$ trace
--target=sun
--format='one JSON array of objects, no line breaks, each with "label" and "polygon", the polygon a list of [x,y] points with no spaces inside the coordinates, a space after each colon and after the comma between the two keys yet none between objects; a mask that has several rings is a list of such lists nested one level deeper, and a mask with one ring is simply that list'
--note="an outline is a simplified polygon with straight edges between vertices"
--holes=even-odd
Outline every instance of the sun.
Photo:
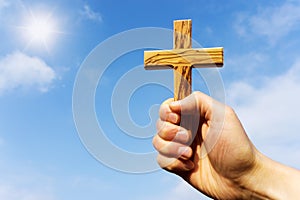
[{"label": "sun", "polygon": [[50,46],[52,45],[58,34],[64,33],[58,29],[57,20],[54,18],[52,13],[43,12],[35,13],[31,11],[30,10],[30,14],[27,16],[25,18],[22,26],[18,26],[21,30],[23,36],[26,43],[26,47],[24,48],[37,47],[41,47],[41,46],[49,50]]},{"label": "sun", "polygon": [[53,33],[55,32],[55,28],[52,21],[46,18],[42,18],[38,17],[39,18],[33,18],[30,23],[26,26],[25,27],[26,32],[27,36],[32,42],[43,43],[48,43],[53,37]]}]

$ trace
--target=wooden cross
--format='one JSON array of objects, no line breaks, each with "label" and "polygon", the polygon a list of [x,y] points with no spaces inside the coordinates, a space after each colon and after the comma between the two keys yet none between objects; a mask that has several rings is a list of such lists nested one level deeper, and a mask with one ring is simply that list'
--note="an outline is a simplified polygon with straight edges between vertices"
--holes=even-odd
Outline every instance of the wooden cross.
[{"label": "wooden cross", "polygon": [[223,47],[216,48],[212,48],[192,49],[192,39],[191,35],[192,27],[192,20],[175,20],[174,23],[174,27],[173,50],[169,50],[147,51],[144,52],[144,65],[146,70],[167,69],[171,68],[174,69],[174,101],[179,100],[191,94],[191,90],[192,68],[205,67],[214,67],[212,66],[223,67]]}]

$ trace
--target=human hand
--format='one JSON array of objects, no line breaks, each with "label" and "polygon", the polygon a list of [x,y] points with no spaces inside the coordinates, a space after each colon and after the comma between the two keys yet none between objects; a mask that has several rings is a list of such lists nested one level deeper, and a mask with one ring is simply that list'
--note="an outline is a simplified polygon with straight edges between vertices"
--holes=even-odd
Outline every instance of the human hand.
[{"label": "human hand", "polygon": [[[259,167],[259,163],[261,155],[250,141],[234,111],[229,107],[216,101],[210,97],[200,92],[194,92],[192,95],[182,100],[175,102],[171,99],[168,100],[161,105],[157,127],[158,133],[153,139],[153,144],[159,153],[157,158],[159,165],[163,168],[180,176],[194,187],[203,193],[211,197],[219,199],[249,199],[254,197],[259,198],[260,195],[247,186],[252,187],[250,179]],[[190,115],[192,132],[179,125],[184,119],[182,113]]]}]

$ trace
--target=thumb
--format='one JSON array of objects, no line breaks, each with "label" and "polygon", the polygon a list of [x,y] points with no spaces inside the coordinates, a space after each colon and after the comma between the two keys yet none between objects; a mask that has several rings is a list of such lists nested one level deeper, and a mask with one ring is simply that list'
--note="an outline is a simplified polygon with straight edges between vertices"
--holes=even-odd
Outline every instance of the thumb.
[{"label": "thumb", "polygon": [[184,114],[200,114],[200,117],[204,117],[209,120],[211,113],[211,109],[213,101],[213,99],[207,95],[201,92],[197,91],[198,92],[193,92],[192,94],[185,98],[181,100],[172,102],[168,105],[170,105],[170,109],[174,112]]}]

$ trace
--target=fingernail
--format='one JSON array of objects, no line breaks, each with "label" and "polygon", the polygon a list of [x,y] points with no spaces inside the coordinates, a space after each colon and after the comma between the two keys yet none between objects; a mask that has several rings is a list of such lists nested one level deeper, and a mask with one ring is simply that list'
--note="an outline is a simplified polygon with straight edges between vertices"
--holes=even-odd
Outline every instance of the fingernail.
[{"label": "fingernail", "polygon": [[171,114],[170,112],[169,117],[170,122],[175,123],[177,123],[178,119],[178,116],[176,114],[172,113]]},{"label": "fingernail", "polygon": [[179,140],[180,138],[180,141],[182,141],[186,142],[188,139],[188,135],[186,131],[180,130],[182,131],[177,132],[176,135]]},{"label": "fingernail", "polygon": [[191,157],[190,156],[190,151],[191,151],[189,147],[179,147],[178,151],[179,155],[183,156],[187,158]]},{"label": "fingernail", "polygon": [[194,169],[195,166],[193,162],[189,161],[188,160],[185,166],[187,171]]},{"label": "fingernail", "polygon": [[175,107],[180,105],[179,101],[173,101],[175,102],[171,102],[170,105],[170,106]]}]

